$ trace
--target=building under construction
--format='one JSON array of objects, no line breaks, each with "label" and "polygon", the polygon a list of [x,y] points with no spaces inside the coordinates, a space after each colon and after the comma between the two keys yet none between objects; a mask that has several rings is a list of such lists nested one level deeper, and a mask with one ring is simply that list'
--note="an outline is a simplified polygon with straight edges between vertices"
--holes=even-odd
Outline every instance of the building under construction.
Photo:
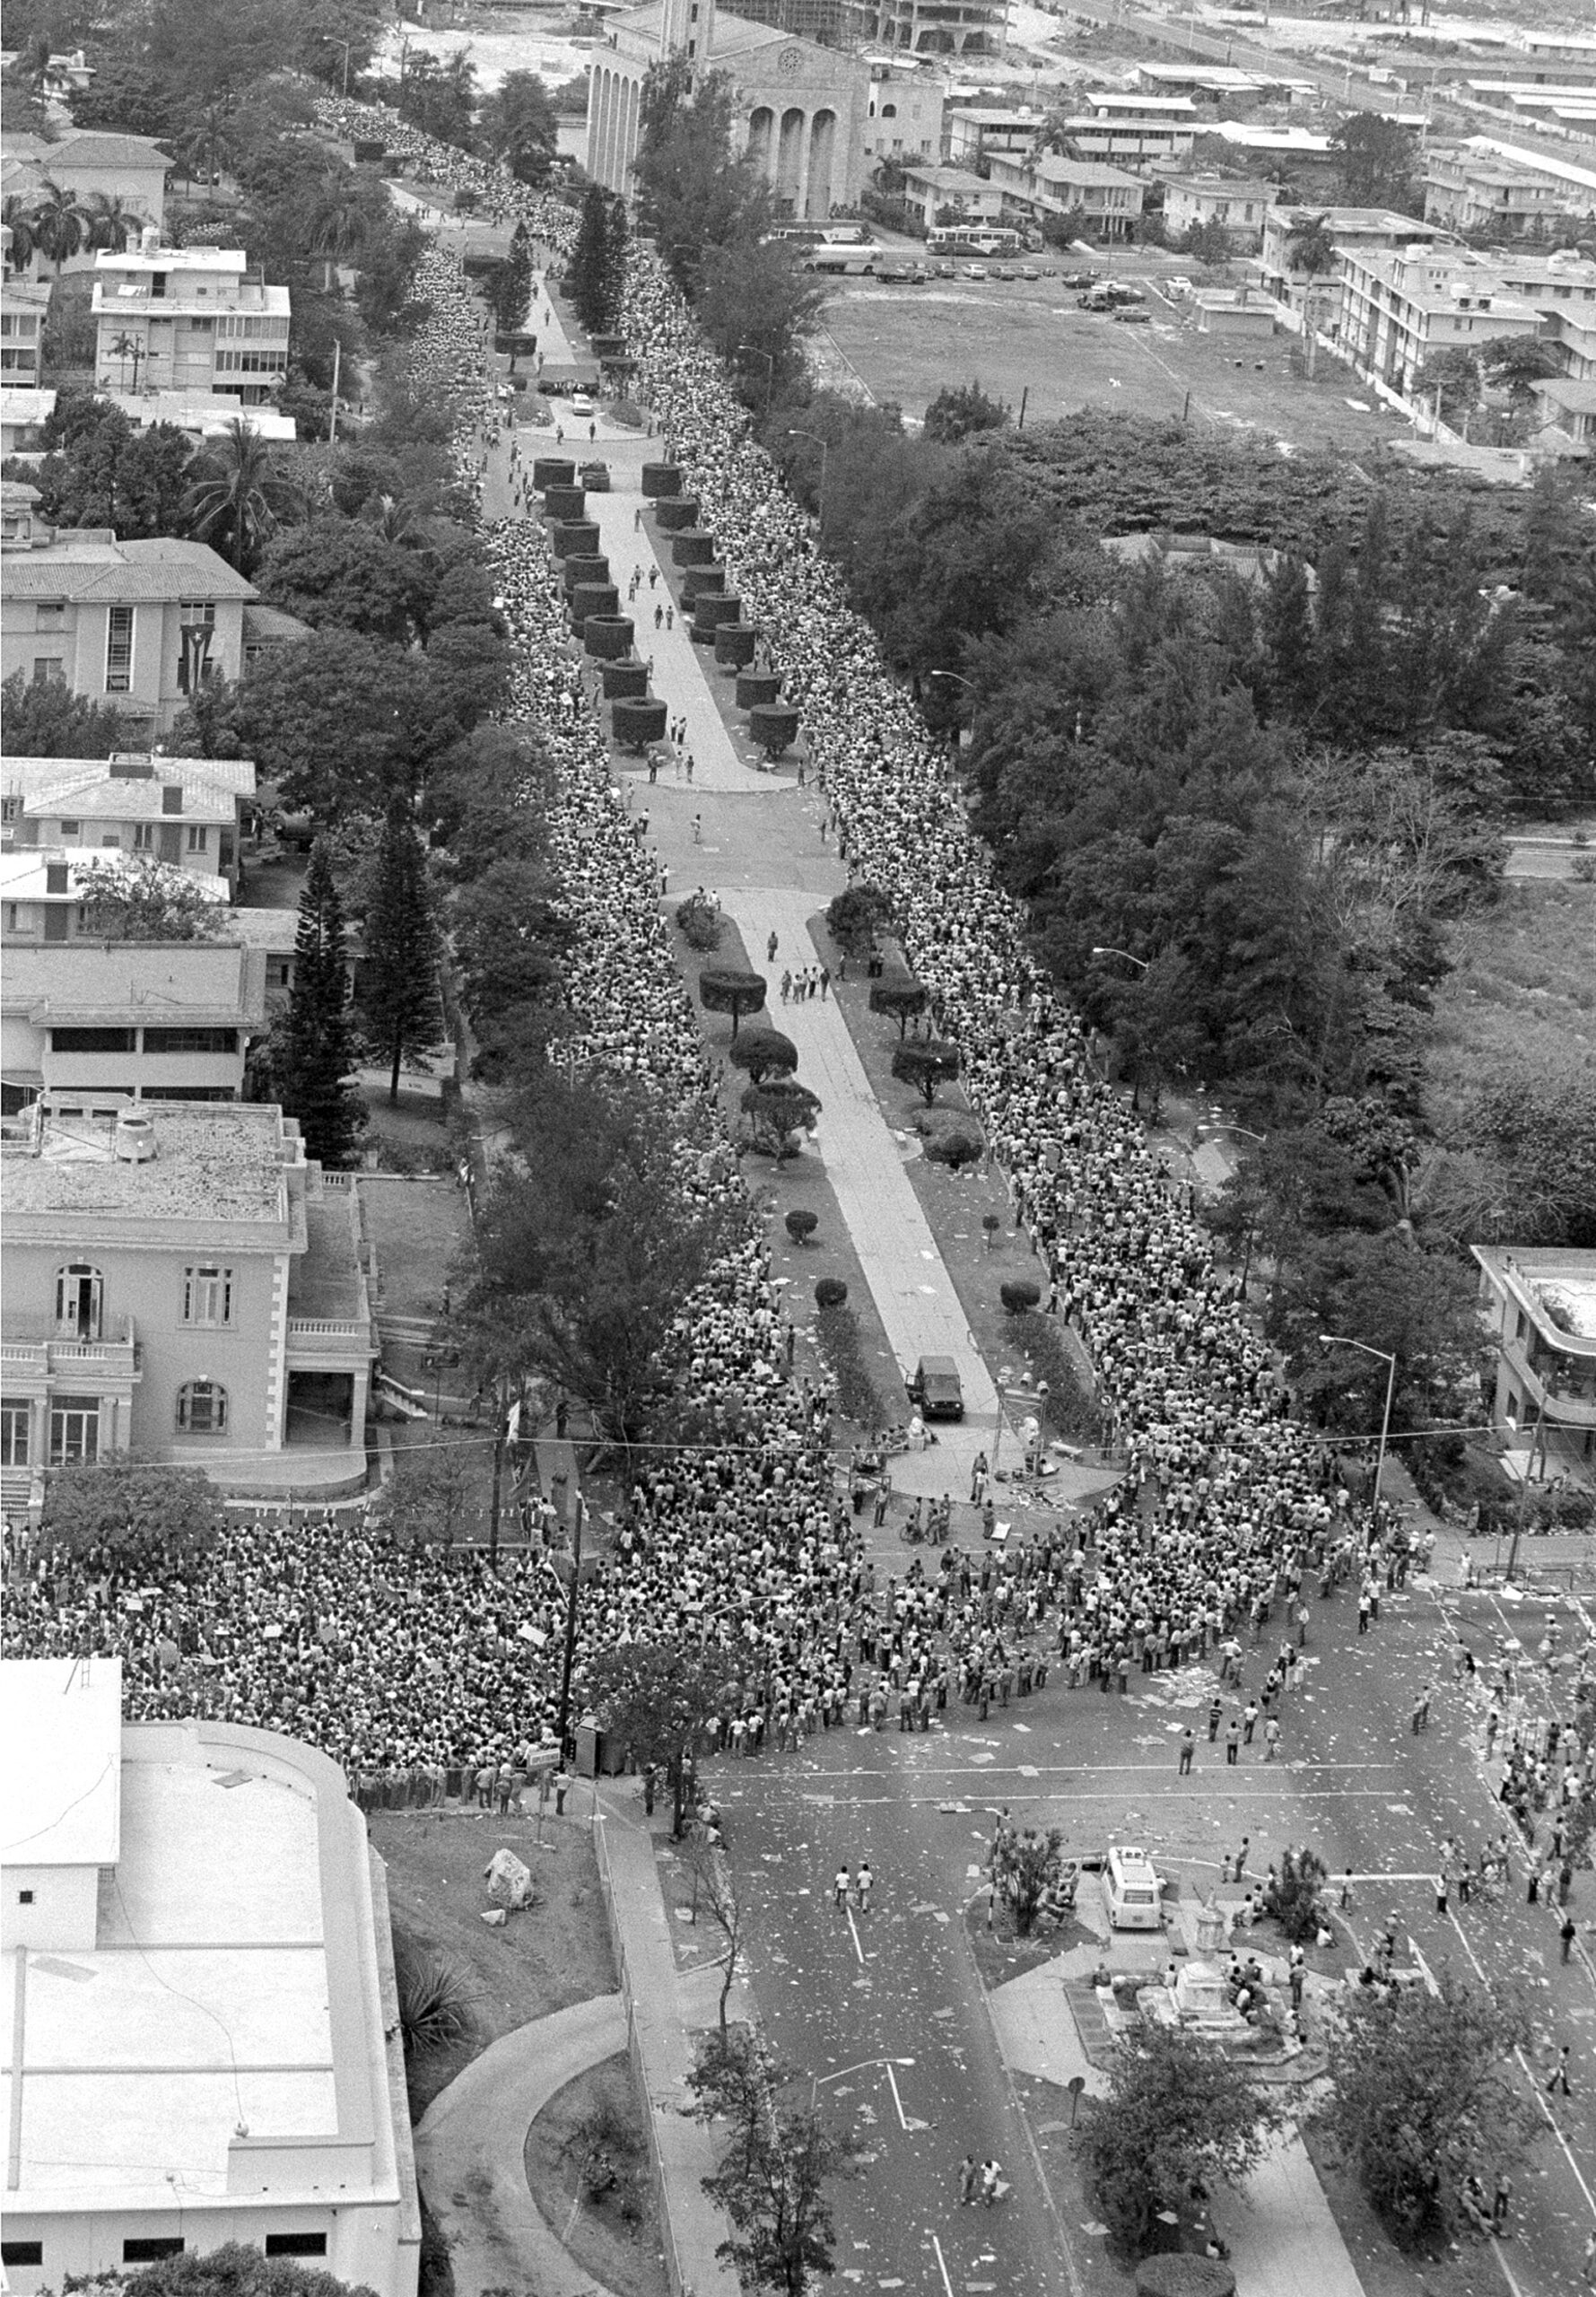
[{"label": "building under construction", "polygon": [[871,48],[922,56],[999,55],[1005,45],[1006,0],[720,0],[727,12],[826,46],[848,49]]}]

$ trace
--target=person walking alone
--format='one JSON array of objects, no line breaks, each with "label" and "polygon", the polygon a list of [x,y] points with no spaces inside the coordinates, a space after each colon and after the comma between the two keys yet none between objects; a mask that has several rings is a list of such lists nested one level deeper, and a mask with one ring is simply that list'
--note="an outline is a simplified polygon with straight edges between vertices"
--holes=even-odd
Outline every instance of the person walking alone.
[{"label": "person walking alone", "polygon": [[973,2155],[967,2153],[961,2163],[959,2170],[959,2202],[961,2206],[974,2204],[980,2188],[981,2174]]}]

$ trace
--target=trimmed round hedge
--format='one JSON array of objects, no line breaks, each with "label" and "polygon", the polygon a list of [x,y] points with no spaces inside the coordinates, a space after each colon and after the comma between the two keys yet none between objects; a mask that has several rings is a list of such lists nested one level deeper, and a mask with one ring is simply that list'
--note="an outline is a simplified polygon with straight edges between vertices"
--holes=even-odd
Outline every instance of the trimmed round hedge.
[{"label": "trimmed round hedge", "polygon": [[567,521],[583,518],[586,508],[585,488],[580,484],[547,487],[544,492],[545,514],[551,520]]},{"label": "trimmed round hedge", "polygon": [[705,595],[724,592],[726,586],[726,568],[718,562],[686,568],[683,572],[681,586],[683,598],[690,607]]},{"label": "trimmed round hedge", "polygon": [[531,476],[534,490],[542,493],[554,486],[572,486],[576,481],[577,467],[574,459],[563,458],[540,458],[534,459]]},{"label": "trimmed round hedge", "polygon": [[582,624],[582,640],[586,651],[595,659],[612,661],[624,659],[632,652],[634,633],[633,624],[630,616],[591,616]]},{"label": "trimmed round hedge", "polygon": [[700,506],[698,498],[683,496],[659,502],[656,511],[657,523],[661,531],[672,534],[695,528],[698,524]]},{"label": "trimmed round hedge", "polygon": [[597,525],[589,520],[554,522],[552,526],[550,538],[552,553],[563,561],[568,555],[599,555],[600,533]]},{"label": "trimmed round hedge", "polygon": [[700,527],[679,531],[672,537],[671,548],[673,563],[679,568],[714,563],[717,544],[713,534]]},{"label": "trimmed round hedge", "polygon": [[605,660],[601,668],[603,698],[606,701],[640,698],[648,693],[648,674],[645,663],[631,660]]},{"label": "trimmed round hedge", "polygon": [[771,671],[746,669],[738,672],[736,682],[735,696],[737,707],[751,711],[756,706],[774,704],[780,694],[781,681],[780,674]]},{"label": "trimmed round hedge", "polygon": [[612,728],[616,744],[640,752],[649,743],[665,738],[667,712],[665,701],[645,695],[645,697],[616,699],[612,710]]},{"label": "trimmed round hedge", "polygon": [[748,712],[750,729],[754,738],[772,758],[782,755],[797,737],[799,726],[799,713],[796,708],[781,703],[758,704]]},{"label": "trimmed round hedge", "polygon": [[754,663],[759,631],[754,625],[724,624],[717,628],[713,657],[719,666],[740,670]]},{"label": "trimmed round hedge", "polygon": [[641,493],[647,498],[661,500],[679,495],[682,488],[682,471],[679,465],[665,461],[648,461],[642,465],[641,481]]},{"label": "trimmed round hedge", "polygon": [[608,582],[584,582],[575,586],[571,594],[571,609],[574,622],[581,625],[591,618],[608,618],[617,616],[620,601],[618,588]]}]

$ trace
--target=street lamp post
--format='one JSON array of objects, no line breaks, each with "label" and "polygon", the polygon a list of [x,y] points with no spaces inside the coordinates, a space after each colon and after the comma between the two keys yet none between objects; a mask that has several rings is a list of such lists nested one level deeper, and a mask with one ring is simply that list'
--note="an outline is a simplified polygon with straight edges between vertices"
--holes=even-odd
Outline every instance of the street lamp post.
[{"label": "street lamp post", "polygon": [[1095,957],[1115,956],[1123,958],[1142,971],[1149,970],[1151,961],[1143,959],[1124,949],[1100,945],[1093,945],[1090,954]]},{"label": "street lamp post", "polygon": [[1389,1368],[1372,1498],[1371,1520],[1377,1531],[1382,1475],[1389,1437],[1393,1400],[1397,1358],[1394,1353],[1383,1350],[1348,1336],[1321,1332],[1318,1336],[1321,1345],[1350,1347],[1385,1363]]},{"label": "street lamp post", "polygon": [[803,429],[789,429],[788,436],[802,438],[818,446],[821,453],[821,469],[818,493],[818,532],[823,538],[824,532],[827,476],[829,460],[829,442],[819,435]]},{"label": "street lamp post", "polygon": [[754,345],[744,343],[737,346],[737,355],[741,356],[746,354],[764,360],[767,367],[767,379],[764,404],[765,419],[769,419],[773,391],[774,354]]},{"label": "street lamp post", "polygon": [[575,1500],[571,1587],[569,1592],[563,1655],[560,1702],[556,1734],[563,1759],[568,1735],[571,1686],[579,1610],[581,1555],[585,1503],[580,1490]]}]

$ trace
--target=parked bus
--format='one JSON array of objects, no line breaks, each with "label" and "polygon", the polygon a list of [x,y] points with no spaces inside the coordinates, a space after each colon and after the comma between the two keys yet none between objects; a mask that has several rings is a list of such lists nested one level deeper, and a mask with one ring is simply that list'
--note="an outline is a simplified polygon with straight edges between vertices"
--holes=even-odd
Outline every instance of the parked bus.
[{"label": "parked bus", "polygon": [[1022,249],[1022,235],[1016,229],[980,224],[932,228],[928,236],[928,249],[934,255],[956,258],[966,257],[993,258],[1019,253]]},{"label": "parked bus", "polygon": [[815,244],[806,250],[801,258],[803,268],[833,275],[857,275],[873,272],[877,258],[886,254],[885,249],[874,242],[835,241],[828,240]]}]

